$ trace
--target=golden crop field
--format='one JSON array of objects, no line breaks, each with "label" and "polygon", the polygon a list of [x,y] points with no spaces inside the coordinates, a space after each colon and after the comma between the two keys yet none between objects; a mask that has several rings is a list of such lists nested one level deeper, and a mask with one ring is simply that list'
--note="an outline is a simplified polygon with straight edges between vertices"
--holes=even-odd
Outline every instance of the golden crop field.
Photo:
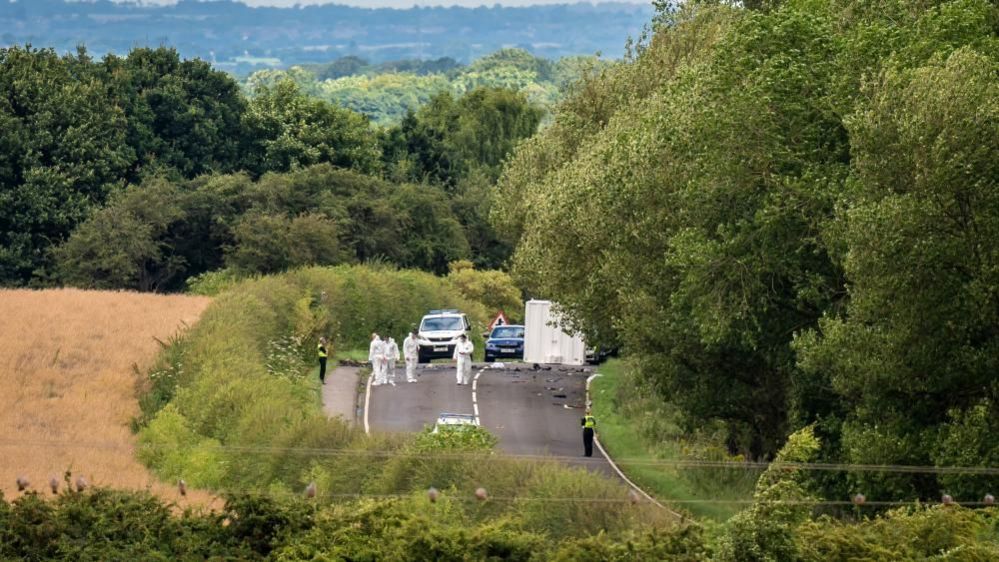
[{"label": "golden crop field", "polygon": [[[137,374],[150,366],[161,346],[156,340],[165,341],[186,325],[192,325],[210,302],[209,298],[63,289],[59,290],[0,290],[0,489],[9,500],[17,496],[15,481],[20,474],[26,476],[34,489],[47,490],[49,479],[55,477],[61,482],[66,469],[83,476],[92,484],[131,489],[148,489],[169,500],[181,499],[173,486],[160,483],[134,458],[134,437],[128,424],[139,412],[136,394]],[[181,503],[209,503],[208,494],[192,492]]]}]

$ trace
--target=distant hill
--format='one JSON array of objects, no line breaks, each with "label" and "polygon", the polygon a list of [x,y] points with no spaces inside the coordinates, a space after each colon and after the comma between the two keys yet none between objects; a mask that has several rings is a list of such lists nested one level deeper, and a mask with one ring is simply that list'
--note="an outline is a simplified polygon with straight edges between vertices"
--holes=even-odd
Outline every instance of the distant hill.
[{"label": "distant hill", "polygon": [[174,6],[145,6],[100,0],[92,2],[68,2],[63,0],[0,1],[0,46],[29,43],[37,47],[52,47],[59,51],[70,51],[82,44],[93,54],[124,53],[137,46],[175,46],[184,57],[198,57],[213,62],[217,68],[244,75],[258,69],[324,62],[351,54],[375,63],[393,60],[450,58],[465,63],[502,48],[518,47],[546,59],[600,53],[612,59],[622,55],[626,38],[639,34],[654,12],[650,5],[623,3],[541,5],[528,7],[372,9],[333,5],[292,8],[254,8],[232,0],[205,1],[183,0]]}]

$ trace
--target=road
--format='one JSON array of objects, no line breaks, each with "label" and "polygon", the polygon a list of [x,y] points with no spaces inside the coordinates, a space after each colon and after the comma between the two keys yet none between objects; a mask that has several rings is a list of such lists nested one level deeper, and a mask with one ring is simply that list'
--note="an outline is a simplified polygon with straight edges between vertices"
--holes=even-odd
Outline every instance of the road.
[{"label": "road", "polygon": [[478,415],[481,425],[498,437],[500,449],[510,454],[554,456],[567,463],[609,473],[611,468],[603,457],[597,456],[590,459],[583,458],[580,419],[584,413],[586,377],[590,374],[589,369],[554,367],[549,370],[533,370],[530,365],[508,364],[502,369],[492,368],[487,364],[476,364],[473,369],[475,386],[460,386],[456,384],[454,367],[447,365],[421,365],[417,383],[406,383],[403,368],[396,369],[396,386],[371,386],[368,404],[367,421],[372,432],[418,431],[433,423],[441,412]]}]

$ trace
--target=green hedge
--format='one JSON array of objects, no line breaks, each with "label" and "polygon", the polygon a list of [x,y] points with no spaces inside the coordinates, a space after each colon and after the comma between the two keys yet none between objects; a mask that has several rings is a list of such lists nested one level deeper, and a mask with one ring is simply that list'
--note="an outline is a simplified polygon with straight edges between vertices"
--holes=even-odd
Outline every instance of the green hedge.
[{"label": "green hedge", "polygon": [[125,492],[99,488],[80,493],[64,491],[50,500],[32,491],[8,503],[0,494],[0,560],[314,560],[484,561],[489,560],[581,562],[605,562],[763,560],[834,561],[859,560],[995,560],[999,554],[996,536],[996,509],[974,510],[958,507],[905,507],[872,519],[850,522],[822,519],[791,525],[774,519],[787,536],[789,549],[782,558],[759,543],[759,528],[749,537],[756,545],[733,552],[726,547],[732,542],[731,530],[721,528],[707,532],[699,526],[602,532],[552,541],[545,531],[508,515],[478,521],[468,515],[490,508],[491,500],[473,505],[444,495],[434,503],[420,492],[390,500],[365,500],[339,505],[317,505],[315,501],[260,494],[230,495],[220,512],[182,511],[144,492]]}]

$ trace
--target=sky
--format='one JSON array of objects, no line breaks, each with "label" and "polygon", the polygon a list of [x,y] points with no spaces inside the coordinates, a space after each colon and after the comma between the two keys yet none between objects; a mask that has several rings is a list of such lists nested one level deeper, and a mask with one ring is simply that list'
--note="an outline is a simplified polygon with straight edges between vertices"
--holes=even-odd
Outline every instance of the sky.
[{"label": "sky", "polygon": [[[456,5],[463,6],[473,6],[500,4],[506,6],[519,6],[543,4],[559,4],[590,3],[590,0],[239,0],[251,6],[279,6],[286,7],[298,4],[320,4],[333,3],[364,7],[382,7],[407,8],[414,5],[429,6],[443,5],[448,6]],[[177,0],[143,0],[144,3],[153,4],[174,4]],[[645,3],[640,0],[610,0],[634,3]]]}]

